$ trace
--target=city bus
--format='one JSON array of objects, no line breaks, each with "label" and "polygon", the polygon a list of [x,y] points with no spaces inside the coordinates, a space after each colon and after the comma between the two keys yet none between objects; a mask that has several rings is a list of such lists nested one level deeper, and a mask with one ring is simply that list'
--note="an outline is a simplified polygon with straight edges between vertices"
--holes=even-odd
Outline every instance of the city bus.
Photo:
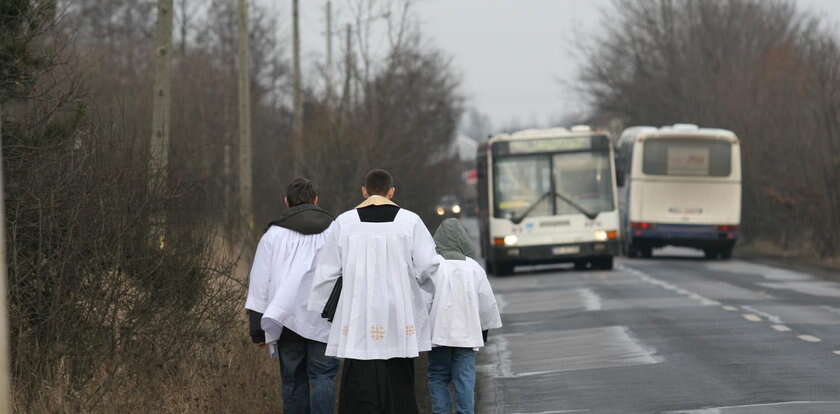
[{"label": "city bus", "polygon": [[618,142],[618,179],[620,191],[623,248],[629,257],[651,257],[653,249],[666,246],[677,246],[701,249],[707,258],[729,259],[738,239],[741,214],[741,168],[739,139],[729,130],[701,128],[690,123],[664,127],[635,127],[624,130]]},{"label": "city bus", "polygon": [[619,253],[619,218],[613,148],[607,132],[594,131],[584,125],[569,129],[561,128],[530,130],[494,136],[478,148],[477,160],[480,248],[489,272],[499,275],[512,274],[516,265],[572,262],[576,269],[612,269],[614,256]]}]

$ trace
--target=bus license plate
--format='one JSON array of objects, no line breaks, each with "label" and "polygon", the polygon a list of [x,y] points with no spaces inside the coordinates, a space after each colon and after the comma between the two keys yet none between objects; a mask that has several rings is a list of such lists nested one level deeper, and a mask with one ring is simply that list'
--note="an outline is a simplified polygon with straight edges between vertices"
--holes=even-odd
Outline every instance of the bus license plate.
[{"label": "bus license plate", "polygon": [[556,255],[561,255],[576,254],[580,252],[580,247],[578,246],[564,246],[560,247],[554,247],[553,250],[553,254]]}]

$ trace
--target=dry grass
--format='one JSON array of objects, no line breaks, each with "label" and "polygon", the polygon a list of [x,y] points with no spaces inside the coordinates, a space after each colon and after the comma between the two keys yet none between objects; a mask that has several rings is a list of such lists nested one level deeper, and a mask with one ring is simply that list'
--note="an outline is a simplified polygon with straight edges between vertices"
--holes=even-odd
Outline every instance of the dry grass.
[{"label": "dry grass", "polygon": [[22,405],[19,397],[12,411],[16,413],[75,413],[79,412],[126,413],[187,413],[210,412],[277,413],[280,408],[280,383],[276,362],[269,358],[266,350],[251,344],[245,328],[247,322],[242,318],[243,330],[233,331],[214,342],[196,344],[193,357],[174,364],[176,368],[142,377],[136,377],[132,385],[114,389],[102,396],[102,402],[92,411],[85,409],[85,402],[73,397],[94,394],[94,388],[112,379],[104,373],[93,381],[83,390],[72,390],[69,383],[69,375],[63,372],[62,367],[56,367],[54,378],[46,380],[46,384],[36,400],[28,407]]}]

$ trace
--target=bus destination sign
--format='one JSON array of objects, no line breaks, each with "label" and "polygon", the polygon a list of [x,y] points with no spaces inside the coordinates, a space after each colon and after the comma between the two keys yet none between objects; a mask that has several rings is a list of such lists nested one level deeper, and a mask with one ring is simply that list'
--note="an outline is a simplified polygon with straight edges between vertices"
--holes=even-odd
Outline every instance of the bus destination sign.
[{"label": "bus destination sign", "polygon": [[598,135],[596,136],[565,137],[521,140],[512,140],[495,144],[496,153],[500,155],[506,154],[511,155],[535,153],[542,153],[598,150],[608,148],[608,140],[606,136]]}]

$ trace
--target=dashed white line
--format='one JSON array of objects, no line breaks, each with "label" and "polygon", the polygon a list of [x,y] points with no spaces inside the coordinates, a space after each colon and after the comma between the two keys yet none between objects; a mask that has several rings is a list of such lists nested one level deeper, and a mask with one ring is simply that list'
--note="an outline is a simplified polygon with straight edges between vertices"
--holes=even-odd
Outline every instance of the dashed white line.
[{"label": "dashed white line", "polygon": [[834,349],[833,354],[840,356],[840,350],[835,350]]},{"label": "dashed white line", "polygon": [[616,268],[635,275],[643,281],[660,287],[697,301],[706,306],[717,306],[722,304],[720,302],[702,296],[665,281],[653,277],[639,270],[621,265]]},{"label": "dashed white line", "polygon": [[726,305],[727,306],[722,306],[722,310],[723,309],[727,311],[737,311],[738,309],[738,308],[734,306]]},{"label": "dashed white line", "polygon": [[823,341],[819,338],[811,335],[798,335],[797,337],[801,340],[808,342],[814,343],[818,343]]},{"label": "dashed white line", "polygon": [[790,332],[791,330],[792,329],[785,325],[775,324],[777,325],[772,325],[771,328],[779,332]]},{"label": "dashed white line", "polygon": [[756,315],[752,314],[742,314],[742,317],[747,320],[750,321],[754,322],[758,322],[762,321],[762,318]]},{"label": "dashed white line", "polygon": [[747,311],[761,316],[765,318],[772,323],[777,324],[782,324],[784,323],[781,318],[775,315],[754,308],[750,306],[744,306],[740,307]]}]

